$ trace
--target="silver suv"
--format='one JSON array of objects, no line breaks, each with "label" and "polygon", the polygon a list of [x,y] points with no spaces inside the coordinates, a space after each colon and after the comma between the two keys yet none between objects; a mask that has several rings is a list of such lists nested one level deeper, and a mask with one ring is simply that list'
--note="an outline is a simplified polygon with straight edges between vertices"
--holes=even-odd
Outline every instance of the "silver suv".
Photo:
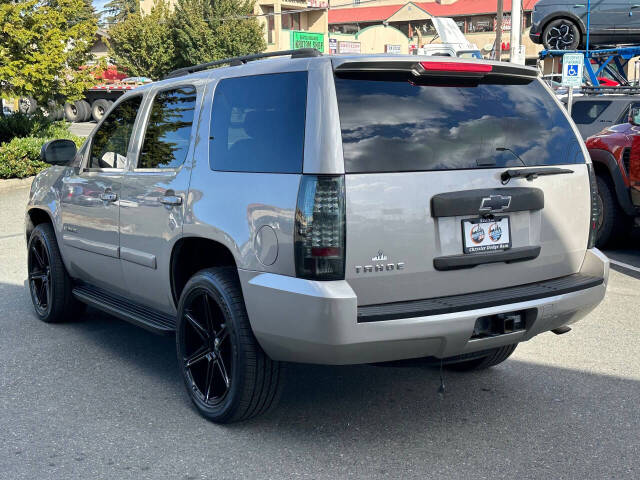
[{"label": "silver suv", "polygon": [[178,359],[190,399],[207,419],[222,423],[246,419],[269,409],[277,395],[282,363],[354,364],[426,357],[462,371],[494,366],[510,356],[518,343],[550,330],[560,334],[588,313],[604,298],[608,276],[608,259],[593,246],[598,221],[592,164],[575,126],[532,68],[474,60],[408,56],[322,56],[312,49],[240,58],[200,66],[175,72],[169,79],[134,89],[117,101],[77,153],[70,142],[58,139],[43,147],[42,158],[53,165],[33,181],[26,217],[30,293],[38,316],[47,323],[70,319],[86,304],[157,332],[175,334]]}]

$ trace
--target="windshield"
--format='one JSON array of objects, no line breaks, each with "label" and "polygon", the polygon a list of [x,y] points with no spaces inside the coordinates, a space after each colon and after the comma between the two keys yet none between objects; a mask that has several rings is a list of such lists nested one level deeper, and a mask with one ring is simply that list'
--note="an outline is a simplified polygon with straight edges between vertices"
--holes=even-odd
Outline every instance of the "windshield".
[{"label": "windshield", "polygon": [[418,86],[405,81],[382,81],[363,79],[335,78],[341,123],[345,169],[347,173],[366,172],[413,171],[569,164],[585,162],[576,136],[567,119],[553,99],[539,81],[516,85],[482,84],[475,86]]}]

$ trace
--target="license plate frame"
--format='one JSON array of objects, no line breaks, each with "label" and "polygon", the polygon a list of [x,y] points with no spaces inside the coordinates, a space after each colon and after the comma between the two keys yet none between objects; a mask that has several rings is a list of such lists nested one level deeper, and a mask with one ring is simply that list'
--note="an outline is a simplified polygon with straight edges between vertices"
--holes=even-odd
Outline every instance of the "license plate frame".
[{"label": "license plate frame", "polygon": [[[499,217],[489,217],[469,218],[461,220],[462,238],[463,254],[472,254],[498,252],[507,250],[512,247],[511,224],[509,216],[501,216]],[[480,226],[476,234],[472,237],[472,232],[476,225]],[[504,238],[504,233],[508,235]]]}]

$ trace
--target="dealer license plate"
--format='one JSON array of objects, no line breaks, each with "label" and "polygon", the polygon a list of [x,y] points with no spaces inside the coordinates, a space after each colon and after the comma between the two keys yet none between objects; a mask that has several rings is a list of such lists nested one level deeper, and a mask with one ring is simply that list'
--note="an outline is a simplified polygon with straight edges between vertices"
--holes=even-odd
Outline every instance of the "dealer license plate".
[{"label": "dealer license plate", "polygon": [[467,219],[462,221],[463,245],[464,254],[504,250],[511,248],[510,228],[509,217],[503,217]]}]

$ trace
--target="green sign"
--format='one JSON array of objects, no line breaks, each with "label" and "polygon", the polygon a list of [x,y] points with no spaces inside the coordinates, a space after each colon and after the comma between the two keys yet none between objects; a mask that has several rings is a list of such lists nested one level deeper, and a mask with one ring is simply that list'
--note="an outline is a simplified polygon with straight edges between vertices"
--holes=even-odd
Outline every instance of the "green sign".
[{"label": "green sign", "polygon": [[324,53],[324,35],[321,33],[317,33],[298,31],[290,31],[291,49],[314,48]]}]

